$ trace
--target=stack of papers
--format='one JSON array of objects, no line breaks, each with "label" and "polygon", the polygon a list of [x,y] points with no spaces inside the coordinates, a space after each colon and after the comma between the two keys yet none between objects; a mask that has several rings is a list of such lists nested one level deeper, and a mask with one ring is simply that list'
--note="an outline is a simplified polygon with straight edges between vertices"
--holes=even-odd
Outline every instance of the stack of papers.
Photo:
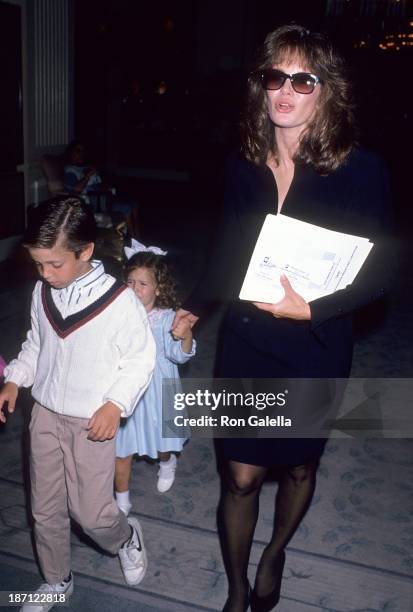
[{"label": "stack of papers", "polygon": [[284,298],[284,290],[280,283],[280,275],[286,275],[295,291],[308,302],[343,289],[352,283],[374,244],[366,238],[336,232],[282,215],[267,215],[255,247],[239,297],[244,300],[275,303]]}]

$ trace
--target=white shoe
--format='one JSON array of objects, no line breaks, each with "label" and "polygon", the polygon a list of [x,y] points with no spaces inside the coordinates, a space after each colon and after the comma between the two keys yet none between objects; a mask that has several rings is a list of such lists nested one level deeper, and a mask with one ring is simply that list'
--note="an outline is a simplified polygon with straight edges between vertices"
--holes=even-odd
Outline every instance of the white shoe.
[{"label": "white shoe", "polygon": [[173,484],[175,479],[176,463],[176,457],[175,462],[170,466],[165,464],[171,461],[165,462],[161,461],[159,465],[157,486],[157,490],[161,493],[167,492],[171,488]]},{"label": "white shoe", "polygon": [[138,520],[133,517],[128,519],[128,523],[132,527],[133,533],[129,541],[125,543],[119,551],[119,559],[126,583],[130,585],[137,585],[142,581],[146,573],[148,565],[147,556],[144,546],[141,527]]},{"label": "white shoe", "polygon": [[[70,574],[70,581],[64,581],[54,584],[43,583],[32,595],[32,602],[26,601],[20,609],[23,612],[46,612],[52,609],[57,604],[61,605],[67,603],[73,592],[74,586],[73,574]],[[47,600],[51,598],[51,602]]]}]

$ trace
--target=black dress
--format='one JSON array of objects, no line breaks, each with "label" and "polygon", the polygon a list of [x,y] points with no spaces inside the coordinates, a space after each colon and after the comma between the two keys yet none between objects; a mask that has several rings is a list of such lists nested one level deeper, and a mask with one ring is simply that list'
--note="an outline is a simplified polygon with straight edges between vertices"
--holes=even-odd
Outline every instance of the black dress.
[{"label": "black dress", "polygon": [[[223,218],[215,250],[206,277],[185,304],[185,308],[201,315],[215,302],[228,302],[228,310],[224,324],[222,345],[219,358],[218,376],[225,378],[347,378],[350,372],[353,347],[353,311],[377,299],[388,291],[392,273],[390,242],[388,238],[391,214],[387,172],[380,158],[371,152],[357,148],[352,152],[344,166],[327,176],[318,175],[310,165],[296,165],[293,181],[283,204],[282,214],[333,230],[369,238],[375,245],[356,279],[350,287],[310,303],[312,321],[297,321],[289,319],[276,319],[268,313],[259,310],[251,303],[239,300],[238,296],[252,252],[265,217],[268,213],[276,214],[278,194],[274,177],[268,166],[257,166],[240,157],[233,157],[228,164]],[[316,459],[322,454],[326,440],[317,438],[297,439],[227,439],[222,442],[223,452],[228,458],[246,463],[268,466],[281,464],[296,465]],[[303,403],[307,399],[303,391]]]}]

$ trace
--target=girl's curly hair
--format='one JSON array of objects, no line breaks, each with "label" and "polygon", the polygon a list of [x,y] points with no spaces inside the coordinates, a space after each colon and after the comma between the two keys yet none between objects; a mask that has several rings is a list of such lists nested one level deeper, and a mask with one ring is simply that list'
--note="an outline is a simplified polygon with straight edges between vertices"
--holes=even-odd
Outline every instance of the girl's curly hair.
[{"label": "girl's curly hair", "polygon": [[124,270],[125,279],[127,279],[129,273],[138,268],[146,268],[152,271],[159,294],[156,298],[155,306],[161,308],[171,308],[175,311],[180,305],[177,293],[176,283],[173,277],[167,258],[162,255],[157,255],[151,252],[139,252],[131,257],[125,265]]},{"label": "girl's curly hair", "polygon": [[285,61],[298,59],[305,69],[318,76],[323,82],[314,118],[301,136],[299,145],[294,158],[294,162],[309,163],[321,174],[329,174],[343,164],[356,143],[356,131],[353,99],[344,61],[324,34],[313,33],[301,26],[293,24],[283,26],[268,34],[263,44],[258,51],[254,67],[248,79],[245,108],[241,126],[242,150],[247,159],[258,165],[265,164],[270,151],[278,161],[278,155],[273,125],[267,113],[266,93],[261,85],[260,74],[266,69],[271,68]]}]

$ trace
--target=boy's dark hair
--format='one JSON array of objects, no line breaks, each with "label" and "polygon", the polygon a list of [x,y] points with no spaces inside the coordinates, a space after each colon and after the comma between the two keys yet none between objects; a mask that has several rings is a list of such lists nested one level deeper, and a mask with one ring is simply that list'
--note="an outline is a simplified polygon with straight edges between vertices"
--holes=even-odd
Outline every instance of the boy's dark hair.
[{"label": "boy's dark hair", "polygon": [[23,244],[26,248],[53,248],[60,239],[63,247],[68,250],[74,252],[77,257],[84,248],[90,243],[95,242],[96,236],[96,225],[92,209],[79,198],[70,198],[49,200],[32,210],[28,218],[28,226],[24,235]]},{"label": "boy's dark hair", "polygon": [[152,271],[159,294],[156,298],[155,306],[161,308],[171,308],[175,310],[180,306],[177,294],[176,284],[171,271],[170,265],[167,258],[162,255],[158,255],[151,252],[139,252],[131,257],[126,263],[124,269],[126,281],[129,273],[138,268],[146,268]]}]

